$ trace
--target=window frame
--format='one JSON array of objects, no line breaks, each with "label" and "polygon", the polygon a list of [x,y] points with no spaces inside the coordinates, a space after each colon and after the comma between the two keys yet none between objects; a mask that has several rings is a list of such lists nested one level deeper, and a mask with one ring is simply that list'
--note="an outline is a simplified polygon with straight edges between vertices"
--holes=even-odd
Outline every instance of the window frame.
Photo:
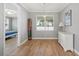
[{"label": "window frame", "polygon": [[[37,17],[42,16],[42,17],[46,16],[52,16],[53,20],[53,25],[54,23],[54,15],[36,15],[36,30],[39,31],[53,31],[54,29],[54,25],[52,26],[52,30],[48,30],[50,29],[46,30],[47,27],[45,25],[43,30],[38,30],[37,27],[37,21],[38,21]],[[46,22],[46,17],[44,19],[45,21],[44,22]],[[44,24],[45,24],[46,23],[44,23]]]}]

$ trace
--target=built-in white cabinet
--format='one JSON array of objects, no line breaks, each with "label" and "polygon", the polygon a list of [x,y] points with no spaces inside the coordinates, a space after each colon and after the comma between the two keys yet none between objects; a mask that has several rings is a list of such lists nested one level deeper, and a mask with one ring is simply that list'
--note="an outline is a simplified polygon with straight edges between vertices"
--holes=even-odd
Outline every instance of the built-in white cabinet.
[{"label": "built-in white cabinet", "polygon": [[61,45],[64,49],[65,51],[69,50],[73,51],[73,34],[72,33],[60,32],[58,34],[58,39],[59,37],[58,41],[60,45],[61,43]]}]

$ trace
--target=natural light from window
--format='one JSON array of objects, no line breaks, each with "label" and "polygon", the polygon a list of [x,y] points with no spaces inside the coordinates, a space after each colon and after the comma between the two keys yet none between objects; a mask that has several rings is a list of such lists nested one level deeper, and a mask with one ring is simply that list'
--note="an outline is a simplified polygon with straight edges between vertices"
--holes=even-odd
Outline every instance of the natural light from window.
[{"label": "natural light from window", "polygon": [[53,16],[49,15],[38,15],[40,16],[36,16],[36,30],[39,31],[53,31],[54,30],[53,21]]}]

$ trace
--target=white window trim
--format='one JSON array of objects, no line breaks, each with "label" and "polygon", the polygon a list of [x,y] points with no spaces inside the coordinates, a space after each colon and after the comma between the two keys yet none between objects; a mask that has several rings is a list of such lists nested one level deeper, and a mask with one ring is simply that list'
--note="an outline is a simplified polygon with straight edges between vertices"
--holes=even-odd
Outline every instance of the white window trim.
[{"label": "white window trim", "polygon": [[[39,27],[37,28],[37,25],[36,25],[36,31],[54,31],[54,26],[52,27],[52,29],[49,30],[49,29],[47,29],[46,27],[44,28],[43,27]],[[38,16],[52,16],[54,21],[54,15],[36,15],[36,23],[38,19],[37,18]],[[40,30],[39,28],[41,28]],[[39,30],[38,29],[39,29]]]}]

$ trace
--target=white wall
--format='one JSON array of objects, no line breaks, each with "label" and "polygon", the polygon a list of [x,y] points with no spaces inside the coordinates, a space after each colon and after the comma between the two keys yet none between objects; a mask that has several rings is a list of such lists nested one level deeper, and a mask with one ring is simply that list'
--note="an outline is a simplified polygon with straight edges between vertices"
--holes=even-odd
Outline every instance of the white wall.
[{"label": "white wall", "polygon": [[28,13],[23,7],[19,6],[18,7],[18,12],[17,10],[18,14],[18,32],[19,40],[20,44],[24,42],[26,39],[27,41],[27,25]]},{"label": "white wall", "polygon": [[[57,38],[58,34],[58,30],[59,18],[58,13],[50,12],[44,12],[46,13],[40,12],[32,12],[31,11],[30,16],[32,20],[32,38]],[[55,27],[54,31],[37,31],[36,28],[36,16],[39,15],[53,15],[54,25],[54,29]]]},{"label": "white wall", "polygon": [[4,48],[4,4],[0,3],[0,56],[4,55],[3,54]]},{"label": "white wall", "polygon": [[63,23],[64,18],[64,14],[67,10],[71,9],[72,11],[72,26],[69,26],[64,28],[66,32],[70,32],[75,34],[74,43],[74,49],[78,51],[79,53],[79,3],[75,3],[71,4],[62,11],[60,13],[60,19]]}]

